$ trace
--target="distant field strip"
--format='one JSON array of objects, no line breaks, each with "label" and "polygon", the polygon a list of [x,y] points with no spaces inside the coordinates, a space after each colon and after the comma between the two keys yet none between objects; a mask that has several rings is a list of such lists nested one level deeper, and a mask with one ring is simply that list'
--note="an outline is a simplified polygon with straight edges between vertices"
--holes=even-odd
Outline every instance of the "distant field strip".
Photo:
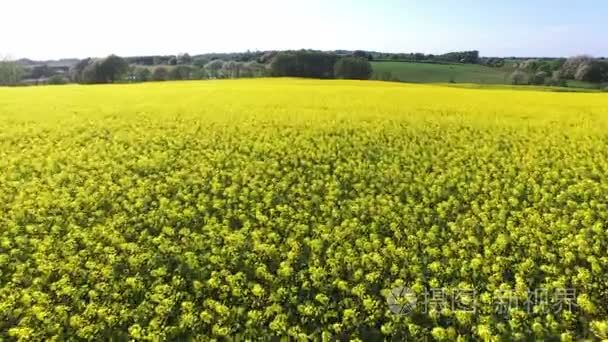
[{"label": "distant field strip", "polygon": [[446,64],[424,63],[402,62],[372,62],[375,78],[380,78],[388,72],[396,79],[400,81],[414,83],[450,83],[448,82],[463,83],[494,84],[504,84],[509,83],[509,72],[504,68],[494,68],[481,65],[465,64]]}]

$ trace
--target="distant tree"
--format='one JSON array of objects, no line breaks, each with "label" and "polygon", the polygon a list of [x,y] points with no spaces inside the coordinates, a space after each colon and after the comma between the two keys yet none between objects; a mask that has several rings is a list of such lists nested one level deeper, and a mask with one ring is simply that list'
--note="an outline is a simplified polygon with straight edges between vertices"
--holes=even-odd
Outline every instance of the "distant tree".
[{"label": "distant tree", "polygon": [[530,80],[530,83],[536,85],[541,85],[545,84],[548,76],[548,73],[544,71],[538,71],[540,72],[536,72]]},{"label": "distant tree", "polygon": [[146,66],[150,66],[154,65],[154,61],[155,57],[151,56],[139,56],[141,57],[136,57],[126,58],[127,62],[130,64],[142,65]]},{"label": "distant tree", "polygon": [[217,59],[213,60],[206,64],[204,68],[208,71],[210,76],[215,78],[219,77],[219,71],[223,68],[224,62],[224,61]]},{"label": "distant tree", "polygon": [[154,56],[153,59],[153,65],[159,65],[163,64],[163,58],[160,56]]},{"label": "distant tree", "polygon": [[127,63],[123,58],[113,55],[111,55],[106,58],[94,60],[89,58],[81,61],[71,69],[72,78],[75,82],[82,83],[112,83],[118,80],[128,72],[129,68]]},{"label": "distant tree", "polygon": [[257,54],[248,50],[246,52],[238,54],[235,56],[234,60],[238,62],[247,62],[252,61],[257,59]]},{"label": "distant tree", "polygon": [[535,59],[529,59],[519,63],[518,68],[524,71],[529,72],[536,72],[540,65],[539,61]]},{"label": "distant tree", "polygon": [[245,64],[244,67],[246,69],[251,73],[251,77],[259,77],[266,76],[266,72],[267,70],[265,65],[254,61]]},{"label": "distant tree", "polygon": [[178,55],[177,60],[177,64],[182,65],[187,65],[192,64],[192,57],[187,53],[182,54]]},{"label": "distant tree", "polygon": [[70,69],[70,78],[71,78],[73,82],[80,83],[86,83],[84,79],[83,80],[83,76],[84,70],[94,61],[90,58],[86,58],[86,59],[81,60],[75,65]]},{"label": "distant tree", "polygon": [[479,62],[479,51],[475,50],[471,51],[468,51],[464,53],[463,60],[462,58],[463,63],[467,63],[476,64]]},{"label": "distant tree", "polygon": [[208,79],[209,77],[209,76],[206,70],[205,70],[203,66],[202,68],[196,68],[193,70],[192,77],[194,79]]},{"label": "distant tree", "polygon": [[192,72],[192,78],[196,80],[205,80],[209,78],[209,75],[205,69],[206,68],[194,68],[194,69]]},{"label": "distant tree", "polygon": [[244,64],[242,62],[228,61],[223,63],[222,69],[223,73],[226,77],[233,78],[240,78],[241,76],[241,72],[242,72],[244,68]]},{"label": "distant tree", "polygon": [[[584,55],[572,57],[565,61],[560,70],[562,77],[566,79],[575,79],[576,75],[580,68],[585,67],[585,65],[590,64],[593,60],[592,56]],[[579,76],[583,74],[580,72]]]},{"label": "distant tree", "polygon": [[178,61],[176,57],[175,56],[171,56],[168,61],[168,65],[169,65],[173,66],[178,64]]},{"label": "distant tree", "polygon": [[272,62],[277,54],[277,52],[275,51],[269,51],[271,52],[266,52],[262,54],[262,55],[258,57],[257,62],[263,64],[267,64]]},{"label": "distant tree", "polygon": [[297,66],[297,60],[295,54],[286,52],[282,52],[275,55],[270,65],[272,76],[278,76],[276,77],[285,76],[293,76],[298,73]]},{"label": "distant tree", "polygon": [[510,75],[511,84],[516,85],[523,85],[528,84],[528,75],[524,72],[520,70],[517,70]]},{"label": "distant tree", "polygon": [[152,75],[152,80],[155,81],[166,81],[168,78],[169,74],[168,70],[164,67],[160,66],[162,67],[156,67],[153,72]]},{"label": "distant tree", "polygon": [[573,78],[579,81],[583,81],[595,83],[600,83],[608,78],[608,64],[602,61],[598,60],[593,60],[580,64]]},{"label": "distant tree", "polygon": [[480,64],[482,64],[490,67],[499,68],[504,66],[505,62],[503,58],[499,58],[489,57],[490,58],[486,58],[480,59]]},{"label": "distant tree", "polygon": [[103,83],[104,81],[103,77],[100,71],[100,66],[101,60],[90,60],[90,62],[84,69],[81,74],[79,78],[79,83],[91,84],[96,83]]},{"label": "distant tree", "polygon": [[146,82],[150,80],[152,75],[151,71],[147,68],[141,67],[137,67],[134,74],[135,76],[135,80],[139,82]]},{"label": "distant tree", "polygon": [[186,65],[179,65],[169,71],[169,79],[176,80],[186,80],[191,79],[193,70],[192,68]]},{"label": "distant tree", "polygon": [[133,65],[129,65],[128,68],[128,70],[125,76],[125,79],[131,82],[135,82],[137,81],[136,72],[138,68],[137,66]]},{"label": "distant tree", "polygon": [[554,71],[553,67],[553,63],[550,61],[541,61],[537,69],[537,71],[541,72],[545,72],[546,74],[550,74]]},{"label": "distant tree", "polygon": [[547,85],[556,86],[566,87],[567,85],[567,81],[561,76],[561,72],[558,70],[555,71],[554,70],[550,78],[546,79],[546,83]]},{"label": "distant tree", "polygon": [[7,59],[0,60],[0,84],[5,86],[10,85],[15,85],[19,83],[24,73],[23,69],[17,62],[11,61]]},{"label": "distant tree", "polygon": [[370,63],[367,59],[351,57],[346,57],[338,60],[335,64],[334,70],[334,74],[336,78],[347,79],[353,79],[366,80],[370,78],[372,73],[372,67]]},{"label": "distant tree", "polygon": [[425,60],[425,55],[422,53],[415,53],[413,56],[414,61],[421,61]]},{"label": "distant tree", "polygon": [[36,66],[32,69],[30,77],[34,79],[49,77],[55,74],[55,72],[47,65],[46,64],[42,65]]},{"label": "distant tree", "polygon": [[336,54],[314,51],[308,51],[303,50],[299,51],[287,51],[278,53],[274,58],[270,65],[271,75],[280,77],[285,76],[297,77],[318,78],[324,79],[334,77],[334,67],[336,62],[339,58]]},{"label": "distant tree", "polygon": [[394,77],[391,71],[384,71],[382,72],[373,74],[374,79],[384,81],[400,81],[395,77]]},{"label": "distant tree", "polygon": [[98,65],[98,75],[102,83],[113,83],[117,80],[121,78],[128,70],[128,65],[126,61],[122,58],[115,55],[110,55],[101,61]]},{"label": "distant tree", "polygon": [[451,62],[456,63],[477,64],[480,62],[479,51],[475,50],[470,51],[451,52],[441,55],[435,56],[434,60],[438,61]]},{"label": "distant tree", "polygon": [[567,60],[564,58],[558,58],[560,59],[556,59],[548,63],[551,65],[551,70],[553,71],[557,71],[561,69]]},{"label": "distant tree", "polygon": [[210,61],[208,58],[202,57],[198,57],[194,59],[193,60],[192,64],[197,67],[202,68],[204,68],[205,64],[206,64]]},{"label": "distant tree", "polygon": [[353,52],[352,57],[365,59],[369,60],[373,59],[372,55],[369,53],[365,51],[359,50],[357,50]]},{"label": "distant tree", "polygon": [[64,76],[60,75],[52,75],[48,80],[48,84],[55,85],[60,85],[67,84],[68,82],[68,81]]}]

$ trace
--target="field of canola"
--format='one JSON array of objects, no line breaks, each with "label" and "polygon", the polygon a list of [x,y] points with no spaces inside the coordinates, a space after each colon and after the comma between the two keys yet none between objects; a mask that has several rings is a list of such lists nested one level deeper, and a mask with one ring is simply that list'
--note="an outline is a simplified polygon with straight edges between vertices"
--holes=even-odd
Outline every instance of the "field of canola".
[{"label": "field of canola", "polygon": [[[0,340],[184,340],[286,338],[325,340],[547,340],[608,339],[608,94],[469,89],[370,82],[264,79],[127,85],[38,87],[0,90]],[[387,303],[409,304],[412,297],[418,301],[397,311]],[[529,300],[537,289],[549,293]]]}]

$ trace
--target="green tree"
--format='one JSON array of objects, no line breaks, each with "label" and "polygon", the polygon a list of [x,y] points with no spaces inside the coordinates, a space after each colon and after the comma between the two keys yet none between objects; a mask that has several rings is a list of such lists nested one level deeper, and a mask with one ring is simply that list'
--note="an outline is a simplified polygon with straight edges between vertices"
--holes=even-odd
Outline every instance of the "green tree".
[{"label": "green tree", "polygon": [[0,62],[0,85],[15,85],[19,83],[24,73],[23,68],[17,63],[13,61],[7,59]]},{"label": "green tree", "polygon": [[129,67],[126,61],[122,58],[115,55],[111,55],[106,58],[93,60],[89,58],[81,61],[75,66],[71,70],[72,79],[76,82],[81,83],[112,83],[118,80],[128,72]]},{"label": "green tree", "polygon": [[367,59],[351,57],[346,57],[338,60],[335,65],[334,70],[334,74],[336,78],[347,79],[353,79],[366,80],[370,78],[372,73],[372,68],[371,64]]},{"label": "green tree", "polygon": [[373,58],[371,54],[365,51],[359,50],[357,50],[353,52],[352,57],[361,58],[369,60],[372,60]]},{"label": "green tree", "polygon": [[233,61],[228,61],[223,64],[222,68],[223,74],[230,78],[240,78],[242,71],[245,69],[244,64],[245,63]]},{"label": "green tree", "polygon": [[288,76],[295,77],[318,78],[325,79],[334,77],[334,65],[339,57],[335,54],[315,51],[308,51],[302,50],[300,51],[288,51],[278,53],[274,58],[270,66],[271,74],[278,77]]},{"label": "green tree", "polygon": [[192,64],[193,61],[191,56],[187,53],[183,53],[185,54],[179,54],[177,57],[177,64],[180,65],[188,65]]},{"label": "green tree", "polygon": [[146,82],[150,80],[152,75],[151,71],[147,68],[137,68],[135,71],[135,80],[141,82]]},{"label": "green tree", "polygon": [[122,58],[115,55],[110,55],[99,63],[98,68],[98,74],[103,84],[104,83],[113,83],[117,80],[121,78],[128,70],[128,65],[126,61]]},{"label": "green tree", "polygon": [[187,80],[192,78],[193,69],[191,67],[184,65],[179,65],[169,71],[169,79],[176,80]]},{"label": "green tree", "polygon": [[92,63],[92,59],[91,58],[88,58],[81,60],[75,65],[70,69],[70,77],[74,82],[79,83],[85,83],[83,79],[83,74],[85,69]]},{"label": "green tree", "polygon": [[577,56],[569,58],[563,64],[560,70],[562,77],[566,79],[575,79],[576,75],[580,68],[586,67],[584,65],[590,64],[593,60],[592,56],[584,55],[580,55],[582,56]]},{"label": "green tree", "polygon": [[158,67],[156,68],[155,68],[152,74],[152,80],[155,81],[165,81],[168,79],[169,75],[169,74],[168,70],[164,67]]},{"label": "green tree", "polygon": [[103,77],[100,71],[100,67],[101,61],[99,60],[90,60],[89,64],[85,67],[80,76],[80,83],[92,84],[95,83],[104,83]]},{"label": "green tree", "polygon": [[510,78],[511,84],[516,85],[524,85],[528,84],[528,74],[520,70],[515,70],[510,76]]},{"label": "green tree", "polygon": [[206,64],[211,60],[205,57],[199,57],[195,59],[193,59],[192,64],[196,67],[200,68],[204,68],[205,64]]},{"label": "green tree", "polygon": [[67,84],[68,82],[68,81],[64,76],[60,75],[52,75],[48,80],[48,84],[55,85],[60,85]]},{"label": "green tree", "polygon": [[575,80],[590,82],[595,83],[599,83],[608,79],[608,64],[605,62],[597,60],[593,60],[586,63],[581,64],[578,68],[574,76]]},{"label": "green tree", "polygon": [[256,61],[252,61],[247,63],[244,65],[244,70],[246,70],[246,73],[250,73],[252,78],[253,77],[261,77],[266,76],[266,74],[267,70],[265,65],[257,62]]},{"label": "green tree", "polygon": [[208,73],[207,72],[204,68],[200,68],[200,67],[198,68],[194,68],[192,75],[192,78],[195,79],[208,79],[209,77]]},{"label": "green tree", "polygon": [[223,67],[224,61],[218,59],[214,60],[213,60],[206,64],[204,68],[207,70],[210,76],[215,78],[219,77],[219,72]]},{"label": "green tree", "polygon": [[534,74],[530,80],[530,83],[536,85],[541,85],[545,84],[548,76],[548,73],[544,71],[539,71]]},{"label": "green tree", "polygon": [[42,65],[36,66],[32,69],[30,77],[36,79],[53,76],[55,72],[47,65],[46,64]]}]

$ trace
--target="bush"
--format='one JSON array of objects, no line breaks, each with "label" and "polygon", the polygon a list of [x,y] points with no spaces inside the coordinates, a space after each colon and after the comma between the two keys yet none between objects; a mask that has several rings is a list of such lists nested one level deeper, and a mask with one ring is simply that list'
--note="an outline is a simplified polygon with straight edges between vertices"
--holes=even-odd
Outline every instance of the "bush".
[{"label": "bush", "polygon": [[204,68],[195,68],[192,74],[192,78],[201,80],[202,79],[208,79],[209,77],[208,73],[207,72]]},{"label": "bush", "polygon": [[599,83],[605,80],[608,75],[608,64],[595,60],[587,63],[581,64],[576,71],[574,78],[580,81],[584,81],[594,83]]},{"label": "bush", "polygon": [[193,69],[191,67],[184,65],[179,65],[169,71],[169,79],[176,80],[187,80],[192,78]]},{"label": "bush", "polygon": [[156,68],[155,68],[152,74],[152,80],[155,81],[165,81],[168,79],[169,75],[169,74],[168,70],[164,67],[158,67]]},{"label": "bush", "polygon": [[55,76],[51,76],[48,80],[48,84],[55,85],[60,85],[67,84],[68,82],[68,81],[64,76],[60,75],[53,75]]},{"label": "bush", "polygon": [[529,84],[528,76],[525,72],[518,70],[517,70],[511,74],[510,78],[511,84],[516,85],[524,85]]},{"label": "bush", "polygon": [[547,72],[541,71],[534,74],[530,81],[531,84],[536,85],[544,85],[548,76]]},{"label": "bush", "polygon": [[152,72],[147,68],[137,68],[135,71],[135,80],[139,82],[146,82],[150,80],[152,75]]},{"label": "bush", "polygon": [[215,78],[220,76],[220,71],[223,67],[224,61],[219,59],[215,59],[206,64],[204,67],[210,77],[214,77]]},{"label": "bush", "polygon": [[561,67],[560,71],[563,78],[568,79],[575,79],[577,73],[579,73],[579,69],[585,65],[590,63],[594,60],[591,56],[583,55],[581,56],[571,57],[565,61]]},{"label": "bush", "polygon": [[335,78],[346,79],[351,79],[366,80],[370,79],[372,72],[372,67],[370,62],[366,59],[354,57],[347,57],[339,59],[335,64],[334,69],[334,74]]},{"label": "bush", "polygon": [[18,63],[11,61],[0,61],[0,85],[14,85],[19,83],[24,73],[23,69]]}]

